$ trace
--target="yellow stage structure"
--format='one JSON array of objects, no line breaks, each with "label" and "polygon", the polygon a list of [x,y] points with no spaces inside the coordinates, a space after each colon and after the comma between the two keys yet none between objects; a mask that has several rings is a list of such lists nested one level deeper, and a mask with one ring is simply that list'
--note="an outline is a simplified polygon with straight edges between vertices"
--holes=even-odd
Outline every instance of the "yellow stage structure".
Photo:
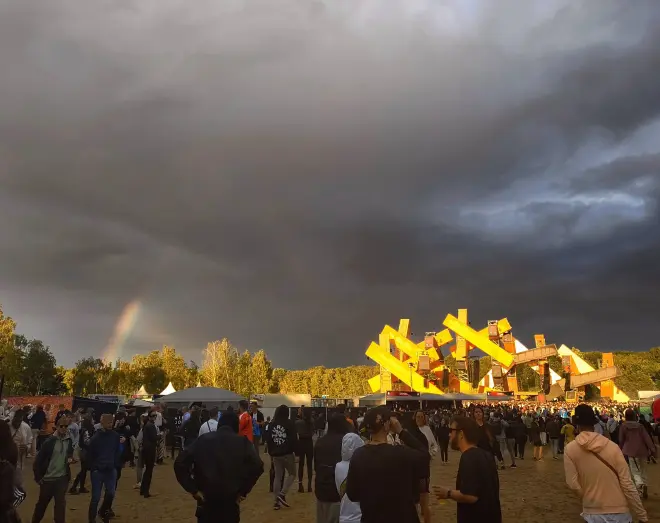
[{"label": "yellow stage structure", "polygon": [[[467,309],[459,309],[456,316],[448,313],[443,322],[444,329],[438,332],[426,332],[423,341],[416,342],[411,339],[410,319],[401,319],[397,330],[386,324],[378,338],[378,343],[372,342],[366,350],[366,355],[380,366],[380,373],[368,381],[373,392],[404,390],[422,393],[443,394],[447,392],[480,393],[491,391],[502,391],[519,395],[515,367],[520,364],[530,364],[541,376],[541,386],[547,393],[551,386],[557,384],[563,388],[569,381],[570,389],[579,395],[587,384],[595,384],[601,388],[601,396],[621,401],[627,401],[627,397],[617,389],[612,381],[618,374],[611,354],[604,354],[602,368],[595,370],[575,353],[563,344],[558,350],[556,345],[547,345],[543,334],[535,335],[535,348],[529,349],[513,336],[511,326],[507,318],[489,321],[485,328],[476,331],[469,323]],[[478,359],[469,356],[472,349],[477,349],[491,357],[493,365],[483,379],[479,379]],[[561,355],[564,378],[548,368],[547,357]],[[451,372],[444,363],[443,346],[454,356],[456,364],[455,372]]]}]

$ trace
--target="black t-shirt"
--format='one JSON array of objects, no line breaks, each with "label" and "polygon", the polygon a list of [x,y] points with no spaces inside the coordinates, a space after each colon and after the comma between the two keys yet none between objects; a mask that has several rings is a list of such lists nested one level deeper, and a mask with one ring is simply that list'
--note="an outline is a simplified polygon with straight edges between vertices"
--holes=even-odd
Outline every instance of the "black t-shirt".
[{"label": "black t-shirt", "polygon": [[461,455],[456,483],[456,489],[463,494],[477,497],[478,501],[473,504],[457,503],[457,523],[501,523],[502,519],[499,495],[499,479],[492,453],[477,447],[473,447]]},{"label": "black t-shirt", "polygon": [[356,450],[352,458],[347,478],[347,493],[349,500],[361,503],[362,523],[382,523],[388,521],[399,523],[419,523],[415,504],[419,498],[420,480],[426,477],[428,466],[428,444],[424,445],[407,431],[403,431],[399,437],[411,447],[385,444],[375,445],[367,445]]}]

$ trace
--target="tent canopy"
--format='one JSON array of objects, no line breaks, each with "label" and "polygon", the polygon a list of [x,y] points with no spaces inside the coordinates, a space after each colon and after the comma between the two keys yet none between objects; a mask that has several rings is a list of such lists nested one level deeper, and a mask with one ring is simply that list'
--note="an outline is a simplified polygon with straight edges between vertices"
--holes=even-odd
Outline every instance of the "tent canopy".
[{"label": "tent canopy", "polygon": [[154,406],[154,403],[141,399],[137,399],[133,402],[132,406],[135,407],[150,407]]},{"label": "tent canopy", "polygon": [[146,390],[144,385],[142,385],[140,389],[134,394],[137,396],[149,396],[149,394]]},{"label": "tent canopy", "polygon": [[186,404],[200,402],[210,404],[226,404],[236,403],[245,398],[231,391],[223,389],[211,387],[195,387],[168,394],[165,399],[168,404],[175,403],[182,403]]},{"label": "tent canopy", "polygon": [[171,395],[171,394],[176,392],[176,390],[173,385],[171,381],[166,388],[159,394],[162,396],[167,395]]}]

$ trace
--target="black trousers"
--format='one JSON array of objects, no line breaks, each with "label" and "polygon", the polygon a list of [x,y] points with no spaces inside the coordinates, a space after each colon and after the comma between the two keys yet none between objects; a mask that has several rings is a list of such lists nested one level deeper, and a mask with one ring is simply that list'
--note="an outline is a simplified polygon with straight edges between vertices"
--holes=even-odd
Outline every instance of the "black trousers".
[{"label": "black trousers", "polygon": [[143,495],[150,494],[150,487],[152,479],[153,471],[156,461],[156,449],[147,451],[143,450],[142,458],[145,469],[143,474],[142,479],[140,490],[140,494]]},{"label": "black trousers", "polygon": [[516,451],[517,456],[516,457],[524,458],[525,448],[527,440],[526,436],[523,438],[517,438],[516,441]]},{"label": "black trousers", "polygon": [[54,523],[65,523],[66,497],[69,481],[67,476],[50,481],[43,481],[40,485],[39,496],[33,512],[32,523],[41,523],[51,499],[54,499]]},{"label": "black trousers", "polygon": [[88,471],[88,465],[86,460],[81,460],[81,468],[79,472],[76,476],[72,485],[72,490],[80,486],[81,490],[85,488],[85,483]]},{"label": "black trousers", "polygon": [[299,456],[298,477],[299,483],[302,483],[304,472],[305,461],[307,461],[307,467],[308,485],[311,487],[313,471],[313,462],[314,444],[311,438],[299,439],[298,443],[299,447]]},{"label": "black trousers", "polygon": [[223,502],[222,500],[216,500],[210,503],[206,502],[202,504],[198,503],[196,513],[197,523],[239,523],[240,519],[240,508],[236,500],[228,500]]},{"label": "black trousers", "polygon": [[438,440],[438,443],[440,447],[441,457],[441,461],[444,462],[448,462],[448,452],[449,440]]}]

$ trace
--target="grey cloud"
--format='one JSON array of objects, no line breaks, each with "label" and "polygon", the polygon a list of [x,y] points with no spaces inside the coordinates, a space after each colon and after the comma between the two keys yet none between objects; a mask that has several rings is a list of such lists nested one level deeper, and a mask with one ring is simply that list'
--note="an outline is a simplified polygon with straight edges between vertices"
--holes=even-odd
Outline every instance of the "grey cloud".
[{"label": "grey cloud", "polygon": [[[619,2],[501,2],[422,2],[355,2],[226,2],[165,0],[156,7],[137,1],[115,3],[43,2],[0,2],[0,64],[8,73],[0,84],[0,126],[1,242],[11,253],[0,265],[0,299],[25,332],[41,336],[66,363],[104,347],[125,304],[140,298],[144,311],[124,349],[126,356],[167,340],[196,360],[205,341],[227,335],[243,348],[266,348],[280,366],[361,363],[363,347],[387,323],[409,315],[418,329],[436,328],[446,312],[468,305],[479,321],[506,314],[525,336],[540,328],[570,344],[643,348],[655,343],[647,329],[629,336],[606,322],[615,316],[648,328],[656,302],[658,222],[656,171],[659,150],[653,125],[660,116],[660,8],[651,0],[623,10]],[[601,203],[597,197],[620,192],[625,203]],[[76,334],[75,317],[89,318]],[[643,201],[641,211],[627,201]]]}]

